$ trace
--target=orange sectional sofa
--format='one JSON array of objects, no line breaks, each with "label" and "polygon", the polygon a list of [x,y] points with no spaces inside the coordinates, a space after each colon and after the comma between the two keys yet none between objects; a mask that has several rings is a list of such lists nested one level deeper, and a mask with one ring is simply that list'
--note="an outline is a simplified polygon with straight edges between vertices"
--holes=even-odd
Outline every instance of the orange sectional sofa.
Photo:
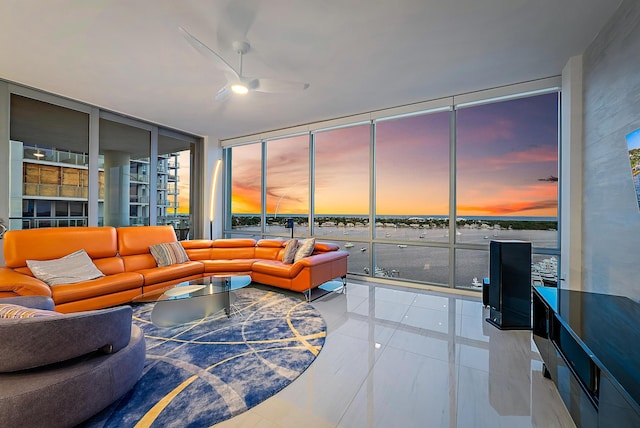
[{"label": "orange sectional sofa", "polygon": [[[281,263],[286,241],[271,239],[225,239],[180,241],[191,261],[160,267],[148,248],[152,245],[176,241],[175,232],[171,226],[50,228],[9,231],[4,236],[5,267],[0,267],[0,298],[22,295],[40,295],[51,296],[58,312],[73,312],[103,308],[130,302],[143,293],[189,280],[216,274],[248,274],[256,282],[300,292],[304,292],[335,278],[346,280],[348,253],[340,250],[336,244],[316,242],[312,255],[292,264]],[[63,257],[83,248],[95,265],[106,276],[82,282],[50,286],[34,277],[27,265],[27,260],[50,260]]]}]

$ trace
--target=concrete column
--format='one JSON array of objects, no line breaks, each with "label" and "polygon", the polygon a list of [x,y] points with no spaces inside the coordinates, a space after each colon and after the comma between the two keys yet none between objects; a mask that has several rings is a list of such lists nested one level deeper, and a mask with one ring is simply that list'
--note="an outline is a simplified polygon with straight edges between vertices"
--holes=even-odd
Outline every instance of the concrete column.
[{"label": "concrete column", "polygon": [[570,58],[562,73],[562,101],[561,178],[560,182],[561,186],[560,204],[561,212],[561,259],[559,287],[577,290],[582,290],[582,244],[583,204],[582,199],[583,189],[583,59],[581,55]]},{"label": "concrete column", "polygon": [[[9,142],[10,138],[9,127],[10,120],[9,116],[10,104],[10,97],[7,83],[0,81],[0,219],[7,228],[9,228],[9,206],[10,190],[9,185],[10,179],[9,175],[10,167],[10,147]],[[4,266],[3,246],[0,240],[0,266]]]},{"label": "concrete column", "polygon": [[105,183],[104,206],[104,226],[126,226],[130,225],[129,217],[130,195],[130,154],[122,151],[104,150],[104,179]]}]

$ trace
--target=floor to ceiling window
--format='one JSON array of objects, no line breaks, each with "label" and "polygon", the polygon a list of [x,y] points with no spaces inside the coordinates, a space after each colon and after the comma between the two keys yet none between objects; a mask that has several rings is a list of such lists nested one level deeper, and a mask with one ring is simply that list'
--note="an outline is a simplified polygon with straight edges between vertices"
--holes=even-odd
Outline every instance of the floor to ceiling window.
[{"label": "floor to ceiling window", "polygon": [[349,251],[348,268],[351,273],[368,274],[372,267],[370,237],[371,230],[370,219],[370,178],[371,128],[369,124],[365,124],[314,132],[313,136],[314,142],[314,235],[327,239],[337,237],[342,239],[341,248]]},{"label": "floor to ceiling window", "polygon": [[87,226],[88,179],[89,114],[15,94],[10,96],[10,153],[12,170],[10,176],[11,197],[10,202],[10,229],[22,229],[44,227]]},{"label": "floor to ceiling window", "polygon": [[104,178],[105,194],[102,213],[99,218],[99,224],[109,226],[119,226],[150,225],[150,206],[151,176],[150,155],[151,135],[150,131],[125,124],[105,119],[100,119],[99,133],[100,137],[100,162],[104,169]]},{"label": "floor to ceiling window", "polygon": [[[192,165],[199,139],[186,134],[110,113],[87,105],[11,84],[10,95],[10,178],[9,229],[99,225],[126,226],[132,225],[173,224],[179,239],[186,239],[193,231],[193,214],[190,207],[192,187]],[[98,133],[90,132],[91,126],[97,127]],[[158,153],[154,159],[150,153]],[[99,148],[93,153],[91,147]]]},{"label": "floor to ceiling window", "polygon": [[[449,249],[436,246],[424,246],[430,243],[449,243],[449,155],[450,111],[445,111],[388,120],[380,120],[375,123],[375,168],[376,200],[375,237],[377,241],[390,241],[394,244],[375,244],[376,276],[393,277],[440,284],[448,284]],[[409,240],[416,244],[404,244]]]},{"label": "floor to ceiling window", "polygon": [[[534,248],[553,249],[558,248],[558,92],[461,108],[456,111],[456,242],[484,246],[492,239],[510,239],[530,241]],[[461,261],[456,276],[456,285],[460,287],[472,286],[488,275],[488,263],[482,263],[472,268],[473,260],[489,259],[485,251],[457,250],[456,255]]]},{"label": "floor to ceiling window", "polygon": [[272,140],[266,142],[266,213],[267,219],[266,230],[271,236],[290,235],[290,231],[285,230],[287,225],[286,221],[290,218],[294,220],[293,228],[294,236],[309,236],[309,134]]},{"label": "floor to ceiling window", "polygon": [[[559,247],[558,230],[558,167],[559,93],[557,89],[537,88],[529,95],[518,92],[516,84],[511,94],[481,98],[478,94],[424,103],[432,108],[399,108],[376,112],[365,122],[359,114],[352,125],[343,117],[338,127],[319,130],[320,124],[309,125],[309,131],[295,137],[284,137],[241,146],[228,145],[224,156],[231,156],[230,181],[231,196],[227,215],[232,220],[225,230],[226,236],[287,237],[277,217],[311,213],[311,225],[300,229],[296,236],[312,236],[337,243],[349,253],[348,270],[351,274],[477,290],[488,275],[488,244],[493,239],[529,240],[533,247],[534,274],[544,271],[557,278]],[[266,225],[247,220],[251,215],[261,218],[262,194],[266,200]],[[260,171],[264,162],[267,171]]]},{"label": "floor to ceiling window", "polygon": [[225,222],[230,229],[236,230],[253,237],[261,236],[262,218],[262,143],[256,143],[233,147],[226,154],[231,157],[230,180],[231,184],[230,211],[230,222]]},{"label": "floor to ceiling window", "polygon": [[156,198],[157,203],[156,210],[156,225],[172,225],[176,231],[179,240],[192,238],[192,222],[191,199],[190,195],[193,160],[195,153],[194,140],[183,135],[162,129],[161,128],[158,137],[157,175]]}]

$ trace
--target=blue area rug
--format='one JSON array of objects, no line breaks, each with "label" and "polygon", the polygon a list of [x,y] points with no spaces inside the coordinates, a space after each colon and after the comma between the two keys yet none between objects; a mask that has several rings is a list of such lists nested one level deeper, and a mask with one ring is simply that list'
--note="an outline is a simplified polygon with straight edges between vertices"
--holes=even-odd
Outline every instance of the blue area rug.
[{"label": "blue area rug", "polygon": [[152,304],[134,306],[134,321],[145,333],[147,351],[146,364],[141,378],[134,388],[120,400],[84,424],[88,427],[132,427],[136,426],[177,427],[208,427],[247,410],[275,394],[299,376],[314,360],[323,346],[326,335],[326,325],[320,314],[306,302],[271,291],[265,291],[249,287],[235,291],[234,314],[228,319],[223,311],[211,317],[171,328],[158,328],[149,322]]}]

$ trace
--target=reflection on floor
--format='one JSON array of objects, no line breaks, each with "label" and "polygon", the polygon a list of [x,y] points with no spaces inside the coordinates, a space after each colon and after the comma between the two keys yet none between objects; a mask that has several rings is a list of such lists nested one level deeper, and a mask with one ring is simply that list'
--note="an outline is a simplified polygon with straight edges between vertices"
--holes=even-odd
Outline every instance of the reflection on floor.
[{"label": "reflection on floor", "polygon": [[328,328],[328,336],[324,348],[317,359],[305,373],[282,391],[249,411],[222,423],[217,427],[402,427],[575,427],[553,383],[541,375],[542,362],[528,331],[501,331],[485,322],[486,314],[479,298],[360,283],[350,280],[346,293],[331,293],[311,303],[322,313]]}]

